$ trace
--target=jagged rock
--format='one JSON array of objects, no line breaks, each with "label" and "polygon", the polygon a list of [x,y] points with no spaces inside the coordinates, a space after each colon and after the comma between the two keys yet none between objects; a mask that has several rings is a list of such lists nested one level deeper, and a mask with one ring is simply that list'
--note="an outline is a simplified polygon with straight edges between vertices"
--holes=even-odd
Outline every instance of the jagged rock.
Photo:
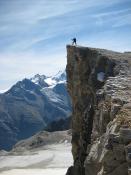
[{"label": "jagged rock", "polygon": [[96,49],[84,47],[67,46],[67,84],[68,90],[72,99],[73,112],[72,119],[72,152],[74,160],[74,165],[71,169],[71,175],[114,175],[127,175],[130,170],[130,152],[129,154],[126,147],[131,141],[131,136],[130,132],[131,126],[131,78],[130,74],[131,72],[130,64],[127,60],[131,60],[131,55],[129,54],[110,51],[102,49]]}]

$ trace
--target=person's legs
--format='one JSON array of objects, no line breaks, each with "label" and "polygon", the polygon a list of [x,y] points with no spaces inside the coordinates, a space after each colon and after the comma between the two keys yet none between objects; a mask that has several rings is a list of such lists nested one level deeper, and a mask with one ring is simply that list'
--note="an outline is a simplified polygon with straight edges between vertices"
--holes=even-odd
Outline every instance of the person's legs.
[{"label": "person's legs", "polygon": [[77,45],[75,40],[74,45]]}]

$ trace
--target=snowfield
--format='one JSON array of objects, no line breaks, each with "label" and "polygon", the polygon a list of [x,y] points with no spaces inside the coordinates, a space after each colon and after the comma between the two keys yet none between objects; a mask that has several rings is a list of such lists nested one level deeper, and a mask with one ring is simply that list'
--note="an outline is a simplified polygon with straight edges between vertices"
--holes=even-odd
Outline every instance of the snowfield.
[{"label": "snowfield", "polygon": [[0,175],[46,175],[65,175],[66,172],[68,167],[71,166],[73,161],[72,160],[71,149],[71,145],[72,144],[64,142],[66,143],[62,143],[49,145],[29,151],[26,151],[22,153],[15,152],[8,154],[4,156],[0,156]]},{"label": "snowfield", "polygon": [[1,175],[65,175],[67,169],[15,169],[1,173]]}]

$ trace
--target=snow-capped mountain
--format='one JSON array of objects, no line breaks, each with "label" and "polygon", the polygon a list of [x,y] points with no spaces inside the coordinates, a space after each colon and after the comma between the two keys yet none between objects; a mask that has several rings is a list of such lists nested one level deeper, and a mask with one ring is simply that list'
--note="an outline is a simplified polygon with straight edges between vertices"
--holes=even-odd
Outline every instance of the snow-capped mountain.
[{"label": "snow-capped mountain", "polygon": [[66,71],[65,70],[63,71],[59,71],[56,75],[48,77],[48,76],[36,74],[35,76],[30,79],[31,81],[38,85],[39,85],[44,88],[45,87],[55,86],[56,84],[65,83],[66,83]]},{"label": "snow-capped mountain", "polygon": [[14,85],[6,92],[0,95],[0,148],[5,149],[9,149],[19,140],[24,139],[28,137],[45,128],[47,129],[49,124],[51,127],[51,123],[58,120],[65,119],[70,116],[71,110],[71,105],[70,98],[67,92],[66,87],[66,76],[65,72],[60,72],[54,76],[49,77],[42,75],[37,74],[33,78],[29,79],[24,79],[18,82]]}]

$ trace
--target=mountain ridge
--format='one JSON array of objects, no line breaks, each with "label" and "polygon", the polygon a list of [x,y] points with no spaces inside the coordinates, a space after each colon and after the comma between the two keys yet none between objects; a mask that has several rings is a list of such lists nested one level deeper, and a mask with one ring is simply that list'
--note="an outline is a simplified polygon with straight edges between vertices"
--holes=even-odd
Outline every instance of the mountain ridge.
[{"label": "mountain ridge", "polygon": [[[43,75],[41,76],[35,75],[35,83],[33,78],[29,79],[26,78],[12,86],[9,90],[2,94],[0,94],[0,149],[10,149],[18,140],[26,138],[45,128],[47,129],[51,122],[58,121],[61,119],[65,119],[70,116],[71,110],[71,105],[70,98],[66,89],[66,79],[61,80],[57,79],[54,84],[47,84],[44,80],[49,78],[52,79],[55,77],[47,77]],[[59,76],[61,78],[60,73]]]}]

